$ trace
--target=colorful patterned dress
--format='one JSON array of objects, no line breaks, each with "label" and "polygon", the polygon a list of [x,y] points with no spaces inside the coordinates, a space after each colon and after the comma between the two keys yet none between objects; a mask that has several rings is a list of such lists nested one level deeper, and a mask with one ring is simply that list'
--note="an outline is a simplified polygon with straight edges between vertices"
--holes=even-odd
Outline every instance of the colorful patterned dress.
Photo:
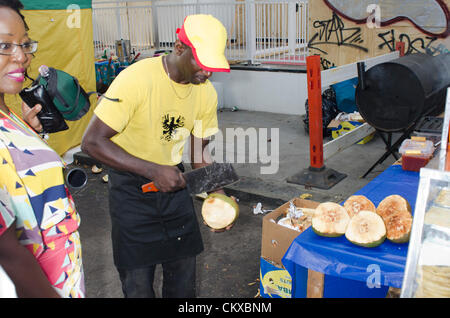
[{"label": "colorful patterned dress", "polygon": [[80,238],[77,230],[80,223],[80,219],[75,207],[73,200],[64,183],[63,170],[64,165],[59,156],[42,140],[30,129],[26,127],[12,114],[10,118],[0,118],[0,237],[15,221],[17,238],[35,257],[50,282],[62,297],[84,297],[84,277],[82,263]]}]

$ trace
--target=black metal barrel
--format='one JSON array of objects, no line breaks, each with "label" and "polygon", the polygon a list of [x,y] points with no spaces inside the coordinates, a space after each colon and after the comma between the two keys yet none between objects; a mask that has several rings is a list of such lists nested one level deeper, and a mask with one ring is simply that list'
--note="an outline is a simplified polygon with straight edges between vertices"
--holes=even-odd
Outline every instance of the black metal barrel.
[{"label": "black metal barrel", "polygon": [[372,126],[380,131],[391,132],[400,131],[410,127],[424,116],[437,115],[445,109],[446,89],[450,84],[450,53],[433,56],[419,53],[404,56],[388,62],[378,64],[365,71],[364,66],[358,65],[358,73],[359,82],[357,86],[355,98],[358,109],[362,117]]}]

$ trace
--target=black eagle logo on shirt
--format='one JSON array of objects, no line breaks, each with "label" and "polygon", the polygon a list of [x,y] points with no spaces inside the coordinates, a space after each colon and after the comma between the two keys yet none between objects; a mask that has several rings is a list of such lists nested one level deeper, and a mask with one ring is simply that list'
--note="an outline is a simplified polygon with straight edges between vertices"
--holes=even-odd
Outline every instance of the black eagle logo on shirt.
[{"label": "black eagle logo on shirt", "polygon": [[183,127],[184,127],[184,124],[185,118],[181,116],[181,115],[177,117],[171,116],[169,114],[165,114],[167,115],[162,116],[162,126],[163,130],[162,132],[163,134],[161,138],[167,141],[172,141],[175,134],[176,129]]}]

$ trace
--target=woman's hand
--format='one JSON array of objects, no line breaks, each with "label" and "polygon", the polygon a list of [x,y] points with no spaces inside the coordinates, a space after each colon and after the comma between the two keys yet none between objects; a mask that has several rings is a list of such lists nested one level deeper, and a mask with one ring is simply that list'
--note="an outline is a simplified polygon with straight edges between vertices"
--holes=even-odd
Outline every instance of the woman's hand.
[{"label": "woman's hand", "polygon": [[39,133],[43,131],[43,127],[38,117],[37,118],[37,114],[41,111],[42,107],[40,104],[36,104],[35,106],[31,108],[24,102],[22,102],[22,114],[24,121],[30,125],[35,131]]}]

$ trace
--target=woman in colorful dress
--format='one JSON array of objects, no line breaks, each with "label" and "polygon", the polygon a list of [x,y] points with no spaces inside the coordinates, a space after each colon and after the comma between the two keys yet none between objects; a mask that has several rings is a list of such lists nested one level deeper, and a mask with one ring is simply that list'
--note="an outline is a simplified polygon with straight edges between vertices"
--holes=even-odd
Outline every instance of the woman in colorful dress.
[{"label": "woman in colorful dress", "polygon": [[84,297],[84,278],[81,253],[81,247],[78,229],[80,220],[72,198],[64,182],[63,170],[64,163],[57,153],[48,146],[45,141],[5,104],[5,94],[17,94],[21,91],[26,72],[38,44],[30,39],[27,32],[28,28],[20,11],[24,6],[17,0],[0,0],[0,264],[13,283],[18,297]]}]

